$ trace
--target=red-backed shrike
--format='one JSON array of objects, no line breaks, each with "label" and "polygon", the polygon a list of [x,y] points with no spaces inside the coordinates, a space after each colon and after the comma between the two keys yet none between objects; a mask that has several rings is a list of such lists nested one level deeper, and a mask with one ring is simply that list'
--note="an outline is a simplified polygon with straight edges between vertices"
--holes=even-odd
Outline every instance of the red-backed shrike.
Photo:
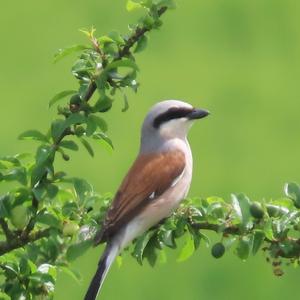
[{"label": "red-backed shrike", "polygon": [[180,202],[188,193],[192,177],[192,153],[187,138],[187,134],[194,120],[206,117],[209,113],[204,110],[195,108],[189,104],[175,100],[168,100],[156,104],[147,115],[142,126],[140,151],[137,158],[128,172],[115,196],[106,216],[102,229],[96,234],[95,244],[106,242],[106,248],[99,262],[98,267],[87,292],[84,300],[95,300],[108,271],[116,257],[131,241],[168,216],[179,206]]}]

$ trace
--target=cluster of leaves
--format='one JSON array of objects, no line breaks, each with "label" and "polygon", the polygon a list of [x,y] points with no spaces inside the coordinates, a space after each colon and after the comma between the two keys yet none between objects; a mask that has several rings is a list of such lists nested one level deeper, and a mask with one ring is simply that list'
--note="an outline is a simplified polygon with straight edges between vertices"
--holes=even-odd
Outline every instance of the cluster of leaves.
[{"label": "cluster of leaves", "polygon": [[[72,73],[79,85],[77,90],[65,90],[53,97],[49,103],[49,108],[57,104],[58,117],[54,120],[46,134],[36,130],[28,130],[18,137],[23,140],[34,140],[40,143],[34,156],[26,154],[12,156],[0,157],[0,183],[7,192],[0,196],[0,299],[52,299],[57,271],[63,271],[78,279],[78,274],[71,270],[69,263],[80,255],[93,244],[92,238],[102,219],[110,197],[106,195],[96,195],[89,183],[82,179],[69,177],[63,172],[55,169],[55,160],[58,154],[66,161],[70,160],[69,151],[79,151],[78,141],[84,146],[90,155],[94,157],[94,151],[88,139],[93,139],[108,147],[113,148],[112,142],[107,135],[108,126],[102,115],[112,107],[115,92],[120,92],[124,99],[124,112],[129,108],[126,93],[128,88],[136,92],[138,87],[136,79],[138,70],[134,55],[146,48],[148,38],[146,33],[163,25],[160,17],[169,8],[175,7],[172,0],[144,0],[136,2],[129,0],[126,7],[130,11],[141,8],[143,15],[136,25],[131,25],[129,34],[123,35],[117,32],[112,32],[104,36],[96,37],[94,28],[81,31],[87,36],[89,43],[85,45],[79,45],[59,50],[55,57],[55,62],[72,53],[78,52],[78,58],[72,67]],[[63,106],[57,103],[64,102]]]},{"label": "cluster of leaves", "polygon": [[62,270],[79,280],[78,274],[69,268],[69,263],[92,245],[92,238],[98,226],[97,222],[101,220],[111,197],[107,195],[100,196],[95,193],[90,185],[83,179],[67,177],[63,172],[48,172],[43,181],[31,187],[30,183],[35,175],[36,162],[29,159],[25,160],[26,155],[11,157],[1,157],[0,162],[0,168],[2,176],[2,181],[13,181],[14,188],[0,197],[0,221],[2,228],[0,235],[0,274],[4,275],[0,280],[2,294],[0,296],[9,299],[31,299],[33,295],[48,299],[53,295],[57,271]]},{"label": "cluster of leaves", "polygon": [[283,260],[288,264],[299,265],[300,257],[300,186],[294,183],[285,184],[285,196],[279,199],[266,202],[251,201],[245,194],[233,195],[229,203],[218,197],[212,197],[205,199],[194,198],[186,200],[176,212],[160,226],[149,231],[136,240],[132,254],[141,265],[145,258],[153,266],[159,257],[166,257],[162,253],[166,247],[173,249],[177,248],[177,239],[184,237],[186,241],[179,253],[178,261],[183,261],[190,257],[199,246],[202,239],[208,247],[210,241],[204,231],[213,231],[221,236],[221,240],[211,247],[211,253],[216,259],[221,257],[232,247],[236,255],[242,260],[246,260],[250,254],[254,255],[261,249],[265,254],[267,262],[272,262],[275,275],[281,276],[283,272],[280,266]]}]

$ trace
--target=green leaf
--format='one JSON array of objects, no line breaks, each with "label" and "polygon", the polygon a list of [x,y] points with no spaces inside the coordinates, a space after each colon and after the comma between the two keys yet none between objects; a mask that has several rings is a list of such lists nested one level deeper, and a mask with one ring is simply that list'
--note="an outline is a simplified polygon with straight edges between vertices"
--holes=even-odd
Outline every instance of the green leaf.
[{"label": "green leaf", "polygon": [[98,116],[94,115],[90,115],[90,116],[94,121],[102,132],[106,132],[108,130],[108,126],[105,120],[102,118]]},{"label": "green leaf", "polygon": [[93,192],[93,189],[91,185],[85,180],[77,178],[74,178],[73,181],[74,187],[78,198],[80,199],[81,203],[83,203],[86,198],[89,194]]},{"label": "green leaf", "polygon": [[93,119],[93,115],[89,115],[88,120],[87,118],[87,122],[86,135],[89,136],[90,136],[96,131],[97,127],[97,123],[96,122],[94,117]]},{"label": "green leaf", "polygon": [[251,246],[251,240],[248,236],[244,236],[239,241],[236,248],[236,252],[237,256],[243,260],[246,260],[248,257],[250,252]]},{"label": "green leaf", "polygon": [[10,214],[11,207],[10,204],[10,197],[7,193],[6,195],[1,195],[0,198],[0,216],[1,218],[8,217]]},{"label": "green leaf", "polygon": [[23,185],[27,186],[27,172],[25,168],[23,167],[18,167],[20,168],[15,168],[8,172],[7,174],[3,175],[3,180],[8,181],[17,181]]},{"label": "green leaf", "polygon": [[263,231],[261,230],[256,230],[253,236],[252,254],[255,255],[261,247],[264,241],[265,237],[265,235]]},{"label": "green leaf", "polygon": [[207,248],[210,246],[211,242],[208,236],[207,236],[201,232],[199,232],[200,237],[204,240]]},{"label": "green leaf", "polygon": [[66,129],[70,127],[72,125],[85,123],[86,122],[86,118],[85,116],[80,114],[81,113],[73,113],[65,120],[58,119],[53,122],[52,123],[51,130],[53,141],[56,142],[58,141]]},{"label": "green leaf", "polygon": [[12,156],[1,156],[0,159],[0,169],[9,169],[15,166],[21,166],[21,164],[19,160],[16,157]]},{"label": "green leaf", "polygon": [[162,242],[167,246],[174,249],[175,247],[176,249],[176,245],[174,237],[173,232],[172,230],[167,230],[162,232]]},{"label": "green leaf", "polygon": [[98,42],[102,45],[108,44],[110,43],[114,43],[114,40],[108,36],[100,36],[102,37],[98,38]]},{"label": "green leaf", "polygon": [[149,241],[153,235],[155,233],[152,231],[148,231],[137,239],[135,243],[135,246],[132,254],[136,259],[141,266],[143,262],[143,254],[146,247]]},{"label": "green leaf", "polygon": [[21,140],[36,140],[46,142],[48,142],[48,140],[46,136],[37,130],[30,130],[26,131],[21,134],[20,134],[18,138]]},{"label": "green leaf", "polygon": [[29,264],[29,260],[24,258],[23,256],[20,260],[19,266],[20,270],[20,272],[23,276],[27,276],[30,275],[31,271],[31,268]]},{"label": "green leaf", "polygon": [[177,221],[176,226],[176,230],[174,232],[176,238],[177,236],[177,238],[182,236],[182,234],[183,236],[186,230],[187,221],[184,217],[180,217]]},{"label": "green leaf", "polygon": [[186,260],[194,253],[195,249],[194,240],[192,235],[191,234],[187,234],[187,239],[184,246],[183,247],[181,251],[177,260],[179,262],[185,261]]},{"label": "green leaf", "polygon": [[61,49],[60,48],[54,56],[54,63],[58,62],[59,61],[63,58],[73,53],[84,50],[90,48],[84,45],[75,45],[67,48]]},{"label": "green leaf", "polygon": [[53,141],[57,141],[60,138],[61,134],[64,130],[64,128],[65,120],[59,119],[55,119],[51,124],[51,134]]},{"label": "green leaf", "polygon": [[66,255],[67,260],[69,261],[73,261],[82,255],[93,245],[93,241],[91,240],[85,240],[85,241],[75,244],[71,245],[68,249]]},{"label": "green leaf", "polygon": [[156,235],[154,234],[150,239],[145,248],[143,252],[143,259],[145,259],[146,258],[148,262],[151,267],[154,267],[158,258],[157,252],[156,249]]},{"label": "green leaf", "polygon": [[51,199],[55,198],[59,190],[57,186],[53,184],[48,184],[46,187],[47,192],[47,196]]},{"label": "green leaf", "polygon": [[38,149],[36,155],[36,163],[38,164],[42,164],[47,161],[50,157],[50,156],[54,154],[54,151],[52,147],[48,145],[41,145]]},{"label": "green leaf", "polygon": [[49,108],[53,106],[56,103],[66,97],[70,95],[73,95],[77,93],[77,91],[73,90],[66,90],[64,91],[63,91],[55,95],[49,102]]},{"label": "green leaf", "polygon": [[42,213],[37,215],[36,220],[36,222],[42,224],[47,225],[47,226],[56,228],[60,229],[61,227],[61,223],[59,219],[55,216],[52,214],[45,212]]},{"label": "green leaf", "polygon": [[287,183],[284,188],[285,194],[294,201],[295,206],[298,208],[300,208],[300,186],[298,184],[291,182],[293,183]]},{"label": "green leaf", "polygon": [[65,121],[65,129],[72,125],[77,124],[85,123],[86,122],[86,118],[85,116],[78,113],[74,113],[70,115]]},{"label": "green leaf", "polygon": [[122,36],[116,31],[113,31],[108,34],[109,38],[110,38],[114,41],[119,45],[123,45],[125,42]]},{"label": "green leaf", "polygon": [[0,299],[5,300],[11,300],[11,297],[4,293],[5,292],[0,291]]},{"label": "green leaf", "polygon": [[276,222],[277,233],[284,236],[285,235],[287,230],[292,229],[298,218],[299,218],[300,213],[297,209],[297,211],[293,211],[286,213],[288,214],[283,215],[281,219]]},{"label": "green leaf", "polygon": [[143,6],[139,3],[132,1],[133,0],[128,0],[126,6],[127,11],[129,11],[129,12],[143,8]]},{"label": "green leaf", "polygon": [[86,59],[78,59],[72,67],[72,74],[77,77],[82,78],[86,77],[87,80],[88,78],[87,76],[89,71],[93,71],[94,70],[96,66],[94,62],[90,62],[90,60]]},{"label": "green leaf", "polygon": [[35,186],[36,183],[40,181],[40,179],[44,176],[46,172],[52,172],[53,168],[52,164],[54,159],[54,148],[48,145],[41,145],[38,149],[36,155],[36,164],[33,169],[31,176],[31,186]]},{"label": "green leaf", "polygon": [[75,270],[68,268],[70,267],[60,266],[59,269],[63,272],[68,275],[78,283],[80,283],[81,279],[81,277],[79,273]]},{"label": "green leaf", "polygon": [[90,82],[88,82],[82,81],[81,83],[80,81],[80,86],[78,92],[78,96],[79,94],[80,99],[85,99],[85,98],[90,87]]},{"label": "green leaf", "polygon": [[104,71],[101,72],[100,76],[97,77],[95,82],[96,82],[98,90],[103,94],[106,88],[107,84],[108,76],[108,72],[104,70]]},{"label": "green leaf", "polygon": [[90,143],[83,138],[80,138],[80,140],[82,144],[91,156],[94,157],[94,152],[92,146],[89,144]]},{"label": "green leaf", "polygon": [[46,196],[47,192],[44,186],[45,185],[37,185],[36,187],[32,189],[32,191],[35,197],[38,201],[40,201]]},{"label": "green leaf", "polygon": [[232,204],[235,211],[237,215],[240,220],[242,229],[246,230],[251,229],[253,225],[251,213],[250,212],[250,208],[251,204],[249,198],[242,194],[237,195],[233,194],[232,197]]},{"label": "green leaf", "polygon": [[112,151],[114,148],[113,144],[111,140],[108,136],[103,133],[97,132],[99,133],[94,134],[93,137],[93,138],[97,140],[104,141],[106,145],[108,145]]},{"label": "green leaf", "polygon": [[188,227],[189,231],[193,238],[194,243],[194,247],[196,251],[198,249],[200,245],[201,237],[199,230],[195,230],[193,227],[188,225]]},{"label": "green leaf", "polygon": [[129,106],[127,95],[124,93],[123,92],[124,106],[122,110],[122,112],[124,112],[128,110]]},{"label": "green leaf", "polygon": [[104,94],[100,96],[99,100],[98,100],[93,108],[93,111],[96,112],[105,112],[109,110],[112,106],[112,104],[113,100]]},{"label": "green leaf", "polygon": [[289,209],[285,207],[271,204],[267,204],[266,207],[268,214],[271,217],[277,218],[282,216],[288,213],[289,211]]},{"label": "green leaf", "polygon": [[148,43],[148,39],[147,36],[143,35],[138,41],[134,50],[135,53],[137,53],[141,52],[146,48]]},{"label": "green leaf", "polygon": [[69,149],[75,151],[77,151],[79,148],[77,144],[73,141],[69,141],[65,140],[63,141],[61,141],[59,145],[64,148]]},{"label": "green leaf", "polygon": [[99,90],[102,95],[105,96],[103,93],[107,84],[107,81],[109,76],[109,72],[113,70],[114,71],[121,67],[125,68],[129,68],[135,71],[138,71],[138,67],[136,63],[131,59],[127,58],[123,58],[125,59],[114,61],[107,65],[100,75],[96,79],[96,83]]},{"label": "green leaf", "polygon": [[151,30],[153,27],[155,23],[155,21],[153,17],[148,14],[144,16],[141,20],[143,24],[143,26],[144,26],[149,30]]},{"label": "green leaf", "polygon": [[126,58],[125,59],[114,61],[108,65],[105,69],[105,71],[106,71],[119,68],[120,67],[125,67],[133,69],[137,71],[139,70],[138,66],[137,65],[132,59]]}]

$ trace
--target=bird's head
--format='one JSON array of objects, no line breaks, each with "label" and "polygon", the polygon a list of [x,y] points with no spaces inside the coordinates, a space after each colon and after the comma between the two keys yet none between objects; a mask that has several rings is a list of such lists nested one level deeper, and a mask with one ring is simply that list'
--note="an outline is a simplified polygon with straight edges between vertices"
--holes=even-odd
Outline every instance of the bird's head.
[{"label": "bird's head", "polygon": [[187,103],[181,101],[175,100],[166,100],[156,104],[151,108],[144,121],[142,131],[142,139],[147,138],[154,136],[159,137],[165,140],[175,138],[180,138],[185,139],[187,135],[190,128],[194,121],[205,117],[209,115],[209,112],[203,109],[194,108],[193,106]]}]

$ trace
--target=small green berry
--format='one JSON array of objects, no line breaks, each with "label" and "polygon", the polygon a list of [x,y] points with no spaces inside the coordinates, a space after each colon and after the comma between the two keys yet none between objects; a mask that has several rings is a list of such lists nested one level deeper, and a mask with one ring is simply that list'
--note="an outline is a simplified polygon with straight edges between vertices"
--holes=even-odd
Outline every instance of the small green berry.
[{"label": "small green berry", "polygon": [[213,246],[211,250],[211,253],[213,257],[218,258],[219,258],[223,256],[225,252],[225,246],[220,242],[219,242],[214,245]]},{"label": "small green berry", "polygon": [[63,228],[63,235],[66,236],[72,236],[77,233],[79,229],[79,225],[74,222],[72,222],[68,221],[64,223]]},{"label": "small green berry", "polygon": [[11,222],[16,229],[21,230],[25,228],[28,223],[29,219],[28,211],[26,206],[22,205],[21,205],[14,207],[11,211]]},{"label": "small green berry", "polygon": [[264,215],[264,212],[260,203],[258,202],[254,202],[250,207],[250,212],[253,217],[257,219],[262,219]]}]

